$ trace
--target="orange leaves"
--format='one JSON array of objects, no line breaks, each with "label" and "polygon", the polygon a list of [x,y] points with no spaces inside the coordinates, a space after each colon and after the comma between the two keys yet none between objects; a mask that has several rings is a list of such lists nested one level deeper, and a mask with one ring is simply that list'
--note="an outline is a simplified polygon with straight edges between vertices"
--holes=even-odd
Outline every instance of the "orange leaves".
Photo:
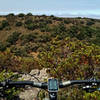
[{"label": "orange leaves", "polygon": [[86,56],[82,56],[81,55],[80,60],[79,64],[81,65],[82,64],[89,64],[88,60]]}]

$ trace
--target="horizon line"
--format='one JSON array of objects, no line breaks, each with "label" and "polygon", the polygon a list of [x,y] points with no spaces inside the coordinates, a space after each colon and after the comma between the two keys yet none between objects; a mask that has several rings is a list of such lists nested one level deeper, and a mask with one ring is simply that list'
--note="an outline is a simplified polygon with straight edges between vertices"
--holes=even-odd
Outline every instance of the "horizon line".
[{"label": "horizon line", "polygon": [[60,12],[56,13],[58,12],[45,12],[43,13],[42,11],[38,12],[34,12],[30,11],[31,12],[23,11],[16,11],[18,12],[14,11],[9,11],[11,12],[0,12],[0,15],[3,16],[13,13],[15,15],[17,15],[21,13],[25,14],[32,13],[32,15],[44,15],[48,16],[53,15],[57,17],[71,18],[79,17],[83,18],[87,18],[100,19],[100,15],[96,14],[92,14],[86,13],[88,14],[84,13],[83,14],[81,13],[69,13],[65,12],[67,13],[62,12],[58,13]]}]

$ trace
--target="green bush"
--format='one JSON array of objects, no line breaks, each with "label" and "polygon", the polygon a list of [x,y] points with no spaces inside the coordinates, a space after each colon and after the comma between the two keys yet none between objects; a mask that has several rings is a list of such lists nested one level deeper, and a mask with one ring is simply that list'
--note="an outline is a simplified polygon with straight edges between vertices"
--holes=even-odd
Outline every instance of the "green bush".
[{"label": "green bush", "polygon": [[22,13],[21,13],[17,15],[19,16],[17,17],[24,17],[26,15]]},{"label": "green bush", "polygon": [[29,41],[35,41],[33,40],[37,37],[32,33],[28,35],[27,35],[26,39]]},{"label": "green bush", "polygon": [[13,46],[12,48],[11,46],[11,52],[15,54],[14,55],[23,57],[24,55],[24,57],[27,56],[27,53],[25,49],[26,48]]},{"label": "green bush", "polygon": [[80,21],[81,24],[84,24],[84,21]]},{"label": "green bush", "polygon": [[54,15],[50,15],[50,17],[56,17]]},{"label": "green bush", "polygon": [[63,21],[63,18],[58,18],[57,16],[56,21]]},{"label": "green bush", "polygon": [[52,20],[48,19],[46,21],[47,24],[52,24]]},{"label": "green bush", "polygon": [[40,16],[45,17],[47,16],[44,14]]},{"label": "green bush", "polygon": [[28,42],[34,42],[37,37],[37,35],[33,33],[29,33],[31,34],[23,35],[19,38],[22,40],[22,44],[24,44]]},{"label": "green bush", "polygon": [[21,22],[16,22],[16,25],[17,27],[22,26],[23,23]]},{"label": "green bush", "polygon": [[27,52],[31,51],[32,52],[36,52],[39,47],[39,45],[35,43],[29,43],[31,44],[27,43],[25,46],[25,48]]},{"label": "green bush", "polygon": [[3,27],[0,23],[0,30],[3,30]]},{"label": "green bush", "polygon": [[[7,88],[3,90],[3,92],[4,98],[2,99],[1,92],[0,90],[0,100],[1,100],[5,99],[3,100],[14,100],[17,95],[19,94],[20,90],[13,88],[8,89],[10,88],[7,89]],[[10,77],[14,75],[14,73],[10,71],[6,72],[4,69],[1,73],[0,71],[0,81],[3,81],[10,78]],[[14,78],[16,79],[15,76]]]},{"label": "green bush", "polygon": [[43,43],[47,42],[51,40],[51,36],[49,34],[45,34],[43,35],[39,35],[35,40],[35,42],[43,42]]},{"label": "green bush", "polygon": [[43,32],[51,32],[51,28],[47,25],[42,28],[40,28],[40,31]]},{"label": "green bush", "polygon": [[69,29],[69,33],[68,31],[70,37],[73,37],[71,38],[75,37],[79,39],[80,40],[87,39],[88,37],[88,39],[92,38],[92,36],[96,34],[96,30],[90,27],[85,27],[77,26],[73,26]]},{"label": "green bush", "polygon": [[29,19],[25,21],[25,28],[30,29],[28,30],[33,30],[38,28],[38,27],[37,23],[33,22],[33,20],[31,19]]},{"label": "green bush", "polygon": [[65,25],[66,24],[61,23],[58,25],[54,26],[52,30],[51,37],[54,37],[59,36],[59,39],[62,39],[66,37],[67,35],[67,31]]},{"label": "green bush", "polygon": [[92,21],[88,21],[86,25],[90,26],[96,23]]},{"label": "green bush", "polygon": [[26,28],[30,30],[34,30],[38,28],[38,25],[36,23],[32,23],[26,26]]},{"label": "green bush", "polygon": [[5,44],[1,42],[0,43],[0,51],[5,51],[6,49],[6,44]]},{"label": "green bush", "polygon": [[43,22],[39,22],[39,28],[45,28],[47,24],[46,23],[44,20]]},{"label": "green bush", "polygon": [[32,13],[28,13],[27,16],[32,16]]},{"label": "green bush", "polygon": [[17,32],[13,32],[10,36],[9,35],[6,41],[12,45],[16,43],[17,39],[18,40],[21,33]]},{"label": "green bush", "polygon": [[29,20],[25,20],[25,23],[26,25],[34,23],[33,22],[33,20],[31,19],[27,19]]},{"label": "green bush", "polygon": [[70,20],[66,19],[64,21],[65,24],[70,24],[71,23]]},{"label": "green bush", "polygon": [[15,16],[14,13],[11,13],[7,15],[7,17],[10,16]]},{"label": "green bush", "polygon": [[9,24],[7,20],[3,20],[1,26],[2,24],[2,28],[4,28],[8,26],[9,26]]}]

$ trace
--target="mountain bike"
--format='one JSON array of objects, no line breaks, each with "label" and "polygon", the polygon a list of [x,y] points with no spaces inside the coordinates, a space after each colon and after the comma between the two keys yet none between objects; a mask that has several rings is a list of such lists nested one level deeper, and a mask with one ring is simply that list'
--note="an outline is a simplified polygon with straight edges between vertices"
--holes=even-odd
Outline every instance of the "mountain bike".
[{"label": "mountain bike", "polygon": [[27,81],[16,81],[8,80],[1,82],[0,83],[0,87],[10,87],[8,88],[17,87],[22,87],[28,85],[34,87],[43,89],[48,90],[49,98],[49,100],[57,100],[57,94],[60,88],[63,88],[74,85],[82,85],[83,87],[81,88],[87,92],[93,92],[97,90],[100,90],[100,88],[93,88],[93,86],[99,86],[100,84],[100,80],[93,79],[85,80],[72,80],[66,81],[62,82],[64,81],[59,81],[58,79],[54,78],[49,78],[47,82],[41,82]]}]

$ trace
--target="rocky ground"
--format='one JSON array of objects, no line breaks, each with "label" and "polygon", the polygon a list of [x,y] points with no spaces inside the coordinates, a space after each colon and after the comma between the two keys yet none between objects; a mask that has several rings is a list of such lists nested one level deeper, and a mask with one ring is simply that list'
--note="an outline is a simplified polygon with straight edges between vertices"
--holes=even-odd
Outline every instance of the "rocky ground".
[{"label": "rocky ground", "polygon": [[[23,79],[24,80],[37,81],[43,82],[43,81],[49,77],[49,76],[46,71],[46,70],[48,70],[43,68],[42,70],[38,70],[38,69],[33,70],[28,74],[23,74],[22,77],[18,78],[21,80]],[[40,89],[31,87],[27,87],[26,89],[19,94],[19,98],[22,100],[38,100],[36,99],[37,97],[38,92],[39,94]]]}]

